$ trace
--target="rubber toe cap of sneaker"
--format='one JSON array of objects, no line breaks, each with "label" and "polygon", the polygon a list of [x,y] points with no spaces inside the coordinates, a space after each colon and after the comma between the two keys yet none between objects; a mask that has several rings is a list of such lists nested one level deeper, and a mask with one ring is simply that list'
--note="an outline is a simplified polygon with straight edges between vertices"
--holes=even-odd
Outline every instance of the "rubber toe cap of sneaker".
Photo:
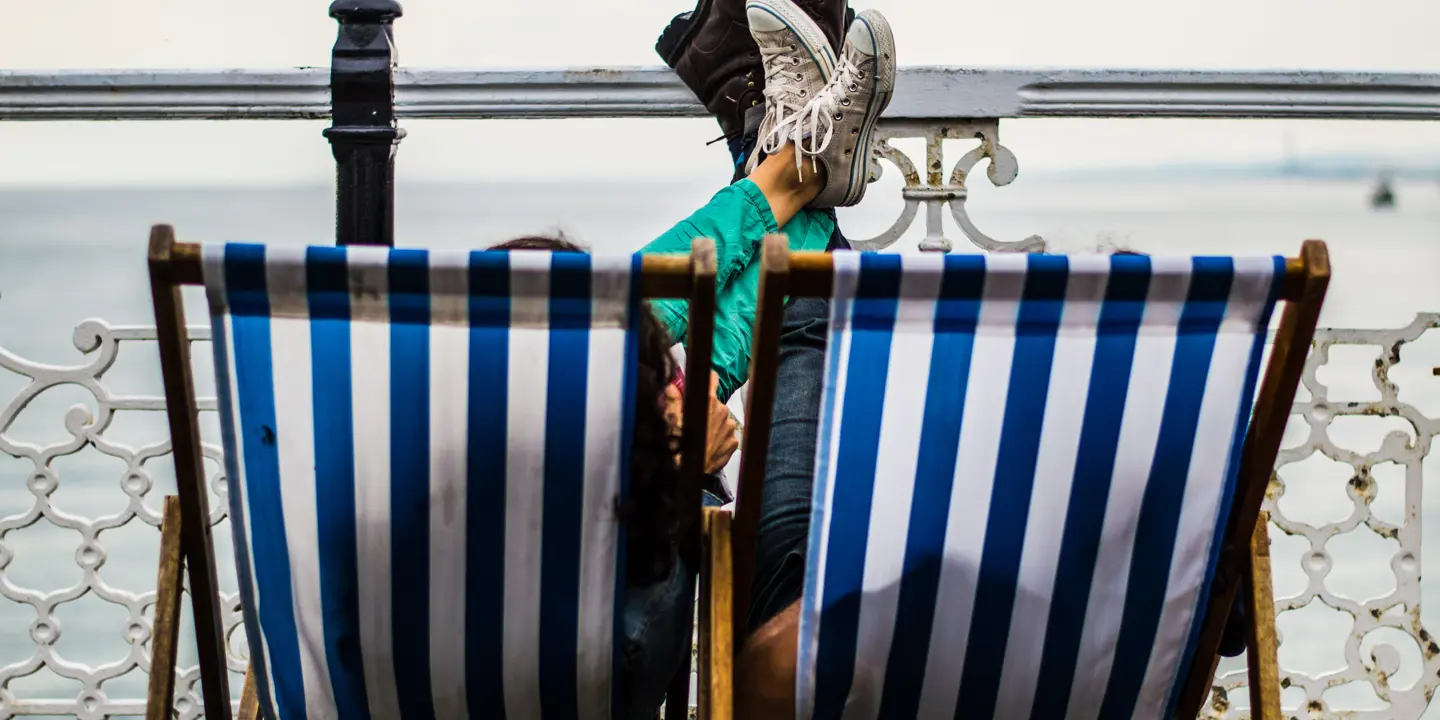
[{"label": "rubber toe cap of sneaker", "polygon": [[757,5],[752,5],[747,8],[747,18],[751,30],[757,32],[773,32],[785,29],[785,24],[777,14]]},{"label": "rubber toe cap of sneaker", "polygon": [[870,26],[862,17],[853,23],[847,36],[848,43],[856,50],[866,55],[872,56],[876,54],[874,35]]}]

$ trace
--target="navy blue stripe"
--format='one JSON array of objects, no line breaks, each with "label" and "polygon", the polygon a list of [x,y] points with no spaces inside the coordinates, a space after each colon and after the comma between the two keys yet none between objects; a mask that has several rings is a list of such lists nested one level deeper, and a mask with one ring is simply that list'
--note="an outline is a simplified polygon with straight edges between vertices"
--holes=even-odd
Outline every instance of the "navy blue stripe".
[{"label": "navy blue stripe", "polygon": [[[629,280],[629,304],[627,314],[622,422],[621,439],[619,487],[616,507],[627,507],[629,499],[631,458],[635,419],[638,403],[643,401],[637,394],[639,343],[638,325],[641,312],[651,312],[642,302],[641,281],[643,274],[643,255],[637,253],[632,256]],[[626,527],[622,522],[617,529],[617,540],[614,582],[614,610],[611,617],[613,628],[611,683],[611,697],[612,715],[618,716],[627,709],[618,707],[618,684],[621,679],[621,650],[625,647],[624,618],[628,544]]]},{"label": "navy blue stripe", "polygon": [[[1232,442],[1222,498],[1212,538],[1210,555],[1202,588],[1197,600],[1199,604],[1194,615],[1188,640],[1175,679],[1186,678],[1194,661],[1205,611],[1208,607],[1215,572],[1237,485],[1244,445],[1251,418],[1252,407],[1271,316],[1284,282],[1286,271],[1285,257],[1276,256],[1273,260],[1271,287],[1265,305],[1256,321],[1255,336],[1247,369],[1247,375],[1236,419],[1235,434]],[[1181,688],[1181,682],[1173,682],[1167,704],[1167,717],[1173,717]]]},{"label": "navy blue stripe", "polygon": [[357,565],[350,320],[348,268],[343,248],[308,248],[306,260],[307,294],[310,319],[312,398],[314,422],[315,490],[320,584],[324,642],[331,686],[340,717],[369,718],[360,642],[358,569]]},{"label": "navy blue stripe", "polygon": [[268,321],[270,309],[266,271],[265,247],[261,245],[232,243],[226,246],[223,264],[226,300],[232,316],[264,318]]},{"label": "navy blue stripe", "polygon": [[901,277],[900,256],[867,254],[861,257],[857,291],[853,304],[848,377],[837,459],[822,604],[816,678],[815,720],[840,719],[853,679],[862,583],[887,373]]},{"label": "navy blue stripe", "polygon": [[510,281],[508,253],[474,251],[469,258],[469,348],[466,523],[466,681],[468,709],[472,716],[502,720],[505,716],[503,673],[504,583],[505,553],[508,426],[508,374],[510,307]]},{"label": "navy blue stripe", "polygon": [[1062,317],[1068,276],[1068,261],[1065,257],[1032,255],[1028,259],[1027,275],[1017,318],[1015,345],[980,570],[975,593],[975,603],[956,713],[957,718],[992,718],[1003,664],[1010,628],[1034,481],[1041,431],[1054,356],[1056,337]]},{"label": "navy blue stripe", "polygon": [[577,716],[577,671],[576,640],[578,633],[580,555],[585,462],[585,428],[591,312],[591,272],[589,255],[577,253],[558,253],[552,256],[548,377],[545,399],[546,411],[539,634],[540,687],[542,715],[547,718],[571,718]]},{"label": "navy blue stripe", "polygon": [[1115,649],[1115,658],[1099,717],[1129,717],[1133,713],[1149,662],[1165,598],[1191,457],[1217,331],[1224,314],[1233,277],[1233,264],[1227,258],[1195,258],[1190,291],[1180,318],[1168,392],[1161,421],[1154,458],[1141,505],[1128,580],[1123,618]]},{"label": "navy blue stripe", "polygon": [[264,247],[250,245],[228,245],[224,265],[228,302],[231,309],[237,396],[240,408],[240,427],[237,436],[243,451],[249,504],[248,513],[253,547],[260,621],[270,652],[270,669],[275,682],[274,695],[278,713],[287,718],[305,718],[305,697],[290,582],[290,567],[284,521],[276,439],[280,430],[276,421],[269,312]]},{"label": "navy blue stripe", "polygon": [[942,565],[955,470],[975,333],[985,281],[985,258],[980,255],[956,255],[947,257],[933,327],[935,336],[930,364],[913,495],[893,640],[886,669],[879,719],[916,718],[924,677]]},{"label": "navy blue stripe", "polygon": [[430,717],[434,716],[429,665],[430,603],[429,533],[430,529],[429,327],[430,312],[428,255],[420,250],[392,250],[389,269],[390,354],[391,525],[393,638],[397,692],[401,714],[408,717]]},{"label": "navy blue stripe", "polygon": [[1036,720],[1064,717],[1068,707],[1101,538],[1133,363],[1137,336],[1144,314],[1151,276],[1149,257],[1118,256],[1111,258],[1111,270],[1098,322],[1095,352],[1054,585],[1055,593],[1047,621],[1045,640],[1036,687],[1046,689],[1037,693],[1030,717]]}]

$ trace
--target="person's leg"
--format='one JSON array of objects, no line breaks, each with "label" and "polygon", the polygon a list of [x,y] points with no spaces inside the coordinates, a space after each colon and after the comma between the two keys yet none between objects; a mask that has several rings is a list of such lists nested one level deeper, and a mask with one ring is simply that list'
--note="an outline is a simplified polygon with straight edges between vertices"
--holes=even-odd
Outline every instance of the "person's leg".
[{"label": "person's leg", "polygon": [[[827,248],[835,227],[832,213],[805,208],[825,182],[807,163],[797,172],[793,147],[788,147],[762,163],[750,177],[719,191],[709,203],[641,249],[641,253],[687,253],[694,238],[711,238],[716,242],[718,295],[713,367],[720,377],[719,397],[724,402],[747,380],[759,271],[759,248],[765,235],[784,231],[793,251],[818,251]],[[684,341],[687,325],[687,302],[668,299],[652,301],[652,309],[675,341]]]},{"label": "person's leg", "polygon": [[808,541],[819,416],[829,324],[829,301],[817,298],[791,298],[785,309],[780,343],[769,450],[757,538],[757,556],[747,632],[752,632],[800,598],[805,567],[805,552]]},{"label": "person's leg", "polygon": [[[821,61],[834,56],[820,30],[792,0],[752,0],[747,11],[753,37],[766,60],[766,108],[759,131],[760,146],[774,155],[761,160],[751,148],[749,177],[719,193],[716,197],[759,190],[766,196],[777,229],[804,207],[829,208],[856,204],[863,198],[872,160],[871,141],[875,124],[890,100],[895,76],[894,39],[884,16],[871,10],[859,14],[850,29],[838,63],[832,67]],[[720,235],[718,284],[724,289],[732,279],[731,273],[745,267],[758,253],[758,241],[731,245]],[[660,313],[675,338],[683,328],[676,305],[662,306]],[[673,243],[682,237],[685,244],[695,235],[682,232],[651,244],[647,251],[674,251]],[[728,379],[721,373],[726,396],[745,379],[742,372]],[[826,218],[827,236],[834,230],[833,218]],[[786,157],[796,160],[795,173],[787,167]],[[816,196],[809,193],[817,183],[822,187]]]},{"label": "person's leg", "polygon": [[[736,711],[740,717],[778,717],[794,713],[800,605],[804,587],[821,397],[823,391],[828,323],[827,303],[794,299],[786,310],[777,374],[771,442],[762,497],[747,638],[736,661]],[[802,149],[828,170],[829,183],[813,203],[819,207],[853,205],[863,199],[871,154],[870,140],[874,121],[888,103],[894,78],[894,40],[884,16],[865,10],[852,25],[835,79],[815,100],[819,112],[803,115],[804,122],[793,130],[796,138],[813,137],[821,126],[805,127],[821,118],[834,121],[813,150]]]},{"label": "person's leg", "polygon": [[[697,570],[678,556],[668,577],[648,587],[626,589],[626,603],[620,620],[623,634],[619,651],[623,671],[617,687],[617,716],[632,720],[653,720],[677,668],[683,667],[691,656],[692,635],[687,632],[694,604]],[[702,492],[702,504],[706,507],[719,507],[723,501],[708,492]]]},{"label": "person's leg", "polygon": [[828,332],[829,304],[825,299],[793,298],[786,307],[782,329],[770,444],[757,540],[756,565],[745,640],[735,662],[736,717],[757,718],[782,717],[795,708],[795,678],[798,664],[797,645],[800,599],[803,592],[810,519],[816,447]]}]

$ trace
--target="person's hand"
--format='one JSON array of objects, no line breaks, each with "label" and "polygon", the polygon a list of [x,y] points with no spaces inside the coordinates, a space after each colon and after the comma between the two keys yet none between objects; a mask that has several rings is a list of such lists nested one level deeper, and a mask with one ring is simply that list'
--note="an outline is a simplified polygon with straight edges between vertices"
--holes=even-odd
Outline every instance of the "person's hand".
[{"label": "person's hand", "polygon": [[712,371],[709,386],[710,403],[707,427],[706,457],[705,468],[706,473],[713,474],[722,471],[739,447],[738,424],[726,405],[718,400],[717,392],[718,384],[718,375]]},{"label": "person's hand", "polygon": [[[672,435],[677,439],[681,436],[683,421],[683,399],[681,393],[674,383],[666,385],[664,391],[664,408],[663,413]],[[679,456],[677,452],[676,461],[679,464]]]},{"label": "person's hand", "polygon": [[[722,470],[739,447],[738,424],[725,404],[720,402],[717,396],[718,376],[712,371],[709,389],[710,399],[707,422],[707,432],[704,469],[706,473],[713,474]],[[664,392],[665,417],[675,436],[681,436],[683,429],[683,402],[680,391],[673,384],[667,386]],[[676,464],[680,464],[680,453],[676,454]]]}]

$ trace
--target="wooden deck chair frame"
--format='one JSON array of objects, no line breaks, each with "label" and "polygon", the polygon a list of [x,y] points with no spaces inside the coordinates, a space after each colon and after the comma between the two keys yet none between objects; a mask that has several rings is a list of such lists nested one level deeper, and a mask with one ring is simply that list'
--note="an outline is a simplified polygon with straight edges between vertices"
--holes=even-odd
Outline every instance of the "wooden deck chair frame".
[{"label": "wooden deck chair frame", "polygon": [[[172,716],[183,570],[187,568],[198,650],[204,713],[209,718],[229,718],[232,711],[223,627],[220,613],[210,514],[190,353],[190,340],[181,299],[181,286],[204,284],[200,245],[176,242],[173,227],[159,224],[151,229],[148,258],[165,396],[179,495],[165,498],[146,720],[164,720]],[[685,375],[694,378],[707,378],[711,367],[716,293],[716,257],[713,239],[694,240],[690,255],[651,255],[642,260],[641,297],[686,299],[690,305]],[[713,526],[718,533],[728,529],[728,523],[701,514],[701,481],[704,471],[709,395],[694,391],[684,397],[680,466],[689,496],[685,504],[696,512],[686,523],[698,535]],[[687,717],[691,665],[687,661],[672,680],[666,706],[666,717]],[[722,667],[730,666],[728,637],[710,634],[707,620],[715,615],[701,608],[701,653]],[[244,720],[258,717],[258,700],[252,674],[247,671],[238,714]],[[729,547],[728,533],[723,542],[697,537],[702,547]],[[714,648],[705,643],[710,636],[722,639]],[[702,717],[710,716],[708,705],[702,702]],[[702,701],[721,702],[702,693]]]},{"label": "wooden deck chair frame", "polygon": [[[1268,518],[1260,512],[1328,285],[1330,272],[1327,248],[1320,240],[1305,241],[1298,258],[1287,259],[1281,298],[1286,304],[1245,438],[1235,496],[1201,630],[1196,658],[1212,658],[1210,662],[1194,662],[1184,681],[1176,718],[1195,719],[1208,693],[1219,658],[1217,653],[1228,615],[1238,593],[1243,592],[1249,621],[1246,631],[1252,716],[1266,720],[1281,719],[1279,674],[1267,527]],[[726,571],[712,575],[711,597],[701,595],[702,606],[731,611],[728,617],[714,616],[713,633],[730,635],[735,650],[743,645],[753,577],[760,508],[769,443],[784,302],[786,297],[828,297],[832,294],[833,258],[825,253],[790,253],[784,238],[767,238],[763,254],[751,375],[733,526],[723,532],[731,536],[731,558],[712,558],[711,562]],[[729,689],[729,676],[710,681]],[[731,585],[728,591],[720,582],[728,575]]]}]

